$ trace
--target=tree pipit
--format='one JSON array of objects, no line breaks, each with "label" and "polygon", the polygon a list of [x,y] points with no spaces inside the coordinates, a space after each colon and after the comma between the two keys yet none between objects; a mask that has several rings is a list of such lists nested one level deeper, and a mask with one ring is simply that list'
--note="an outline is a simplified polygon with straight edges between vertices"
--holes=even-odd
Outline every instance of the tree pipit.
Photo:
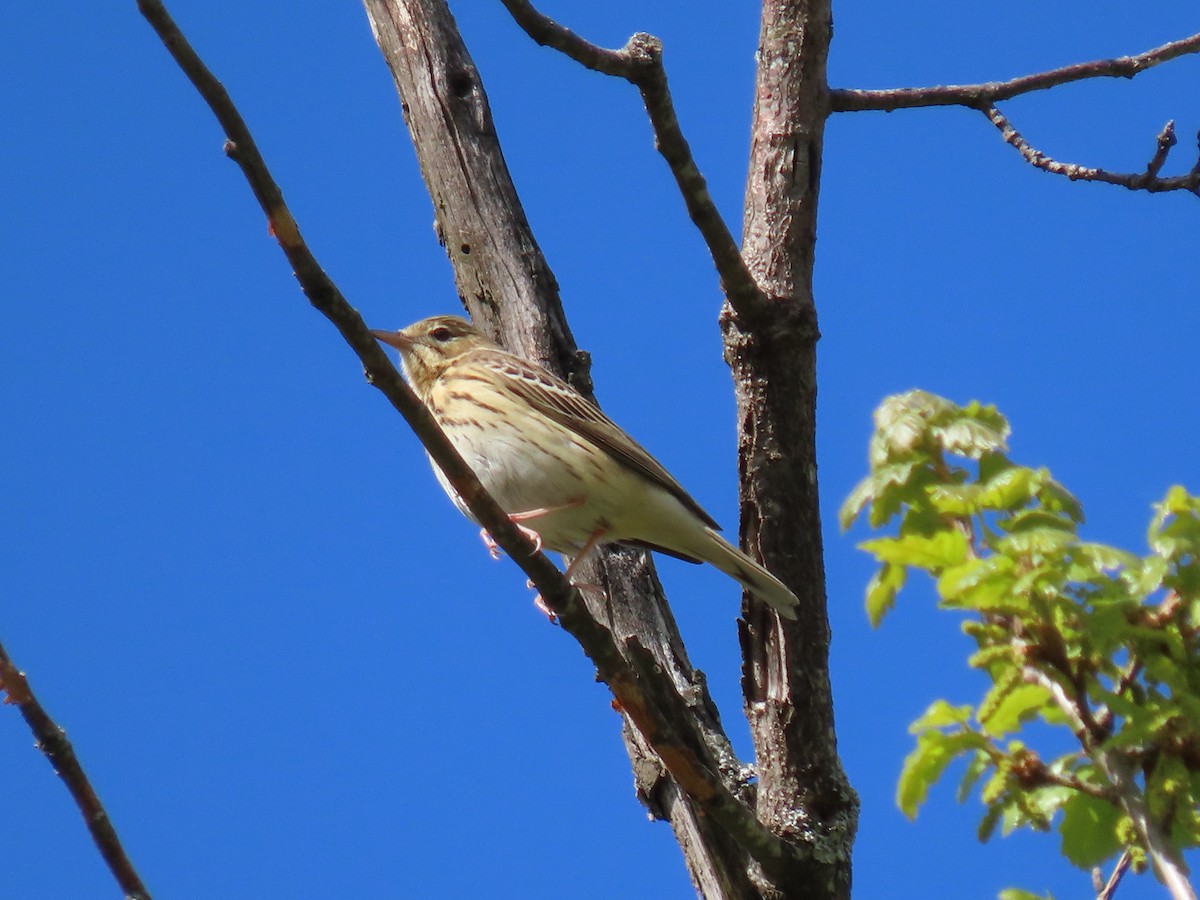
[{"label": "tree pipit", "polygon": [[[786,618],[795,619],[796,596],[761,565],[720,537],[717,524],[654,458],[576,390],[541,367],[505,351],[459,316],[439,316],[425,319],[396,332],[372,331],[377,339],[399,350],[405,376],[470,468],[501,508],[542,546],[574,557],[566,572],[568,578],[593,549],[608,542],[637,545],[695,563],[708,562],[735,579]],[[464,515],[472,514],[435,464],[437,479]]]}]

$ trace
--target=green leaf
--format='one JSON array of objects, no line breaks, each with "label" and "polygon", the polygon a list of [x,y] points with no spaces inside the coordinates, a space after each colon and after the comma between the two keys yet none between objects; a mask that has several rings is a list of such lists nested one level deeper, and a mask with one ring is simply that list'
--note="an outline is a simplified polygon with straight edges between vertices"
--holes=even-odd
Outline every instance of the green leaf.
[{"label": "green leaf", "polygon": [[974,515],[979,511],[982,491],[980,485],[962,484],[935,484],[926,488],[927,497],[937,512],[944,516],[967,517]]},{"label": "green leaf", "polygon": [[907,569],[903,566],[886,563],[872,576],[867,589],[866,608],[870,623],[874,627],[878,627],[884,616],[894,605],[897,593],[905,584],[907,577]]},{"label": "green leaf", "polygon": [[1035,894],[1025,890],[1017,888],[1008,888],[1001,891],[998,895],[998,900],[1054,900],[1053,894],[1048,892],[1044,895],[1040,894]]},{"label": "green leaf", "polygon": [[909,733],[916,734],[932,729],[944,728],[957,725],[964,726],[969,723],[974,711],[970,705],[954,706],[942,699],[933,702],[922,716],[909,726]]},{"label": "green leaf", "polygon": [[1022,684],[1015,686],[1010,686],[997,701],[988,708],[986,716],[982,712],[988,704],[988,699],[981,706],[981,714],[980,723],[985,732],[996,737],[1002,737],[1018,730],[1022,724],[1037,715],[1050,701],[1050,692],[1041,686],[1029,684]]},{"label": "green leaf", "polygon": [[959,755],[977,748],[983,740],[981,736],[971,732],[948,734],[935,730],[929,730],[921,734],[913,751],[906,757],[897,788],[896,801],[900,809],[911,819],[915,818],[919,808],[927,798],[930,787],[940,778],[949,764]]},{"label": "green leaf", "polygon": [[966,537],[956,530],[945,530],[929,536],[916,534],[905,535],[898,538],[880,538],[861,543],[859,547],[876,556],[881,562],[904,566],[911,566],[936,572],[961,563],[967,559],[969,548]]},{"label": "green leaf", "polygon": [[1072,521],[1078,524],[1083,522],[1085,518],[1083,507],[1079,500],[1057,481],[1048,477],[1048,471],[1044,470],[1047,477],[1039,493],[1039,498],[1044,508],[1049,511],[1063,513]]},{"label": "green leaf", "polygon": [[1117,829],[1121,816],[1119,812],[1112,804],[1085,794],[1078,793],[1063,806],[1063,818],[1059,827],[1064,855],[1075,865],[1084,869],[1089,869],[1117,853],[1122,845]]},{"label": "green leaf", "polygon": [[965,407],[958,408],[949,403],[944,415],[936,417],[939,423],[930,428],[931,435],[946,451],[973,459],[979,459],[985,454],[1006,450],[1006,440],[1010,432],[1008,422],[997,410],[995,406],[985,406],[973,401]]},{"label": "green leaf", "polygon": [[928,442],[930,421],[941,417],[954,407],[949,401],[925,391],[914,390],[885,398],[875,412],[876,431],[872,440],[871,457],[873,466],[887,460],[902,458],[915,452]]},{"label": "green leaf", "polygon": [[1061,809],[1077,795],[1078,791],[1074,788],[1061,785],[1048,785],[1028,791],[1025,800],[1026,804],[1041,820],[1042,830],[1047,830],[1051,819],[1057,811]]},{"label": "green leaf", "polygon": [[1121,576],[1130,583],[1131,590],[1135,592],[1139,599],[1143,599],[1158,589],[1168,571],[1168,562],[1159,556],[1150,556],[1141,559],[1141,565],[1139,569],[1130,568]]},{"label": "green leaf", "polygon": [[956,798],[959,803],[965,802],[971,791],[993,763],[988,753],[982,750],[976,750],[969,763],[958,789]]},{"label": "green leaf", "polygon": [[944,603],[951,606],[983,611],[1010,606],[1012,602],[1012,594],[1016,563],[1011,557],[995,555],[981,559],[969,559],[960,565],[948,568],[938,578],[937,589]]},{"label": "green leaf", "polygon": [[1141,558],[1127,551],[1102,544],[1090,542],[1080,542],[1072,550],[1074,557],[1081,562],[1092,567],[1098,572],[1112,572],[1124,569],[1141,569]]},{"label": "green leaf", "polygon": [[990,480],[984,485],[979,501],[982,506],[989,509],[1010,511],[1021,508],[1030,502],[1041,485],[1045,475],[1044,470],[1040,472],[1024,467],[1012,467],[1002,472]]},{"label": "green leaf", "polygon": [[1148,541],[1153,550],[1163,556],[1172,557],[1187,550],[1189,544],[1194,548],[1200,540],[1200,498],[1193,497],[1179,484],[1170,488],[1163,502],[1155,506],[1156,512],[1149,530]]},{"label": "green leaf", "polygon": [[1004,554],[1020,558],[1024,563],[1051,560],[1058,562],[1068,547],[1076,539],[1073,533],[1057,526],[1045,527],[1045,523],[1040,523],[1033,527],[1020,528],[1014,533],[998,542],[998,550]]},{"label": "green leaf", "polygon": [[874,497],[874,480],[869,476],[860,481],[846,498],[839,511],[838,516],[840,526],[843,531],[848,530],[860,514],[862,510]]},{"label": "green leaf", "polygon": [[1021,511],[998,521],[999,527],[1010,534],[1014,535],[1036,531],[1047,531],[1052,530],[1061,534],[1074,535],[1076,531],[1075,523],[1061,514],[1035,508]]},{"label": "green leaf", "polygon": [[1014,465],[1004,453],[996,451],[983,454],[980,458],[978,466],[979,483],[986,483]]},{"label": "green leaf", "polygon": [[977,837],[982,842],[987,842],[993,836],[996,826],[999,822],[1004,810],[1003,806],[999,804],[989,805],[977,829]]}]

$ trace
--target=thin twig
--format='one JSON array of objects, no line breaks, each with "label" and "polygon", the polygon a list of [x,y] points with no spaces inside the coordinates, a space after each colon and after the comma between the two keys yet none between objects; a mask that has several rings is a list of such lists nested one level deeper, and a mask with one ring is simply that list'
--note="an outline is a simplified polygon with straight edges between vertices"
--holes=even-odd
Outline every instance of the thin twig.
[{"label": "thin twig", "polygon": [[1169,120],[1156,139],[1156,150],[1146,169],[1145,176],[1149,179],[1156,179],[1164,164],[1170,151],[1177,143],[1177,138],[1175,132],[1175,124],[1173,120]]},{"label": "thin twig", "polygon": [[1097,895],[1096,900],[1112,900],[1118,886],[1131,863],[1131,854],[1128,849],[1123,852],[1103,889]]},{"label": "thin twig", "polygon": [[1169,123],[1157,137],[1157,149],[1144,173],[1115,173],[1102,169],[1057,161],[1031,146],[1002,113],[994,105],[981,107],[982,112],[1000,132],[1004,140],[1016,149],[1027,162],[1039,169],[1075,180],[1101,182],[1125,187],[1131,190],[1144,190],[1152,193],[1185,190],[1200,196],[1200,162],[1186,175],[1161,178],[1157,176],[1170,149],[1175,143],[1173,123]]},{"label": "thin twig", "polygon": [[1099,800],[1112,801],[1113,797],[1112,793],[1097,785],[1084,781],[1072,773],[1055,773],[1044,767],[1040,775],[1046,782],[1069,788]]},{"label": "thin twig", "polygon": [[123,847],[107,813],[85,773],[65,732],[51,719],[35,696],[25,675],[13,664],[4,647],[0,644],[0,688],[8,695],[3,702],[17,705],[36,740],[36,746],[40,749],[64,783],[75,802],[95,843],[118,885],[130,900],[150,900],[150,896]]},{"label": "thin twig", "polygon": [[[1112,690],[1112,694],[1119,697],[1125,695],[1135,683],[1143,668],[1143,661],[1135,656],[1117,678]],[[1095,718],[1097,725],[1110,734],[1114,726],[1115,715],[1111,708],[1107,706],[1098,707]]]},{"label": "thin twig", "polygon": [[888,111],[905,108],[957,105],[977,108],[1028,93],[1096,77],[1132,77],[1150,68],[1181,56],[1200,52],[1200,33],[1187,38],[1169,43],[1137,55],[1081,63],[1016,78],[1007,81],[965,85],[953,85],[877,90],[858,90],[836,89],[830,91],[831,109],[835,112],[875,110]]},{"label": "thin twig", "polygon": [[535,9],[528,0],[501,0],[516,22],[537,44],[553,48],[591,70],[626,80],[638,88],[646,107],[655,137],[656,147],[671,169],[692,220],[704,239],[717,269],[724,292],[738,314],[751,322],[766,301],[745,262],[737,243],[716,206],[682,132],[673,104],[662,59],[662,44],[656,37],[643,33],[634,34],[622,49],[611,50],[592,44]]},{"label": "thin twig", "polygon": [[590,617],[576,591],[544,554],[540,554],[492,499],[389,360],[362,320],[315,260],[245,124],[227,93],[193,50],[159,0],[138,0],[138,7],[212,111],[227,134],[226,151],[242,169],[271,224],[271,230],[292,265],[301,288],[314,306],[332,322],[362,361],[369,381],[396,407],[479,522],[533,582],[566,631],[580,643],[623,710],[627,712],[673,776],[705,812],[740,841],[770,875],[795,862],[797,850],[760,824],[750,809],[731,794],[721,778],[719,768],[705,750],[681,739],[669,724],[689,716],[683,698],[651,663],[634,669],[622,655],[609,631]]}]

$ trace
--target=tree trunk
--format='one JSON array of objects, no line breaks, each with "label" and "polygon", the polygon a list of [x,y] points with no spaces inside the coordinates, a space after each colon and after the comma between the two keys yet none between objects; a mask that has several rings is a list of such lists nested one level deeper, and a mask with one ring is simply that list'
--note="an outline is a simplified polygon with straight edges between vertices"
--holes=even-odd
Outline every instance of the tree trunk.
[{"label": "tree trunk", "polygon": [[832,27],[830,0],[766,0],[763,6],[742,253],[765,298],[752,318],[727,304],[723,316],[727,360],[732,368],[738,407],[742,544],[794,589],[801,601],[797,622],[781,624],[761,604],[750,604],[741,628],[744,703],[755,743],[759,780],[757,814],[771,830],[807,841],[831,864],[818,873],[827,883],[808,886],[804,896],[849,897],[851,852],[859,804],[837,757],[828,667],[829,623],[827,618],[816,457],[816,344],[819,336],[812,286],[817,206],[824,127],[828,111],[826,62]]},{"label": "tree trunk", "polygon": [[[787,268],[757,258],[756,268],[779,310],[778,323],[731,323],[728,331],[743,425],[744,532],[790,585],[805,585],[800,625],[781,635],[768,635],[772,615],[756,608],[741,635],[747,660],[747,698],[760,755],[759,818],[798,847],[801,862],[769,885],[743,844],[701,812],[626,716],[624,734],[639,796],[654,816],[670,819],[696,889],[706,898],[843,897],[847,895],[854,802],[835,755],[826,664],[828,627],[824,617],[820,535],[813,462],[814,332],[810,284],[812,223],[823,118],[814,115],[812,103],[824,104],[824,55],[828,40],[828,5],[814,35],[819,63],[794,67],[819,74],[815,85],[804,82],[805,125],[764,119],[763,142],[779,150],[780,135],[804,134],[802,163],[790,169],[771,159],[776,168],[753,193],[772,214],[757,227],[775,227],[778,183],[793,171],[804,180],[803,196],[783,213],[809,222],[785,235],[790,243],[811,241],[784,254]],[[481,80],[443,0],[364,0],[372,28],[395,79],[405,117],[435,209],[438,234],[452,262],[460,296],[473,319],[513,351],[542,362],[591,395],[585,355],[578,352],[564,318],[554,278],[531,233],[502,156]],[[756,796],[724,733],[701,674],[692,667],[648,555],[638,550],[607,551],[584,580],[604,586],[608,598],[586,597],[594,619],[609,628],[642,679],[660,679],[687,701],[688,717],[668,725],[714,762],[729,792],[752,808]],[[786,517],[762,501],[759,491],[774,485],[798,501]],[[761,481],[755,473],[766,462],[763,451],[788,450]],[[641,662],[635,646],[647,648],[656,665]],[[780,104],[777,112],[793,115],[793,105]],[[765,679],[766,671],[781,671],[782,677]],[[780,89],[795,90],[789,81],[779,80]],[[776,369],[789,371],[776,385]]]}]

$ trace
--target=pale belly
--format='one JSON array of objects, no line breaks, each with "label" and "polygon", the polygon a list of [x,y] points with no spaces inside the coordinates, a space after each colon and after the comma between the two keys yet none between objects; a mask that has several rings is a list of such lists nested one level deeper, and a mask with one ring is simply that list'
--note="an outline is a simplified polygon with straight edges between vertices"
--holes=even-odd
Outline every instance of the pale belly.
[{"label": "pale belly", "polygon": [[[678,515],[688,515],[676,499],[556,423],[542,420],[531,425],[527,419],[520,431],[508,424],[495,425],[486,432],[481,442],[479,429],[445,428],[446,434],[501,508],[525,526],[537,532],[547,548],[572,555],[599,532],[604,531],[602,541],[647,540],[669,547],[670,541],[654,540],[659,531]],[[473,518],[435,463],[434,470],[439,482],[463,513]]]}]

